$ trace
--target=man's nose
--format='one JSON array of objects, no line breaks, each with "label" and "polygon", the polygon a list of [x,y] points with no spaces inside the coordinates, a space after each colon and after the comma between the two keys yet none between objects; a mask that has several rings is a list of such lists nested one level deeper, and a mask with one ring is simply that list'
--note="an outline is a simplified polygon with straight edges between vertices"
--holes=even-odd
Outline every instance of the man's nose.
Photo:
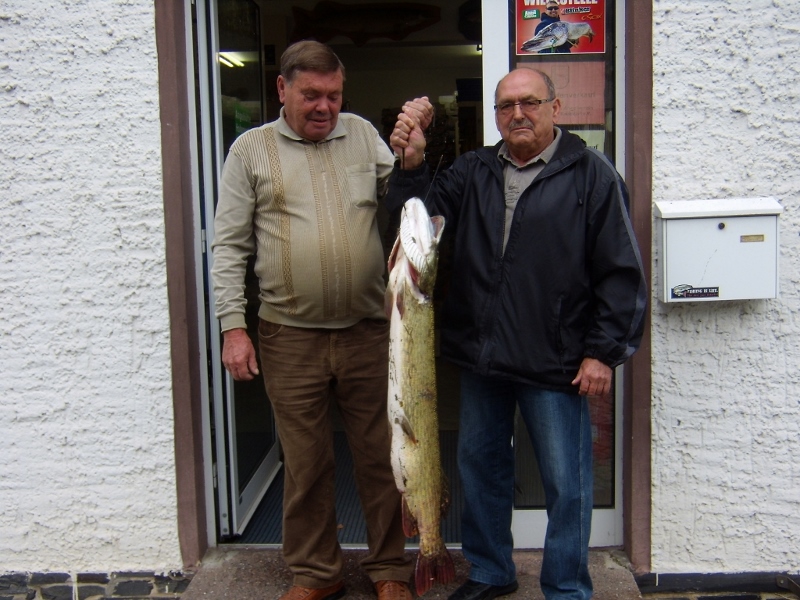
[{"label": "man's nose", "polygon": [[331,104],[329,100],[322,98],[324,99],[319,99],[316,103],[314,108],[317,112],[321,112],[325,113],[330,112],[330,106]]}]

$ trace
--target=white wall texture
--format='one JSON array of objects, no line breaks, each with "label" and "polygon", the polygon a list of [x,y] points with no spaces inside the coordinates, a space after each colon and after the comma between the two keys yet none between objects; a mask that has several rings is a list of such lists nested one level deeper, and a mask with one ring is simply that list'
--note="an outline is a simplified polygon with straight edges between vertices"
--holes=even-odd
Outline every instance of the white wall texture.
[{"label": "white wall texture", "polygon": [[800,285],[800,63],[800,3],[793,0],[750,0],[744,3],[728,0],[654,1],[654,200],[775,196],[784,208],[780,223],[780,299],[764,301],[695,303],[675,305],[653,304],[652,571],[666,573],[764,571],[800,572]]},{"label": "white wall texture", "polygon": [[[160,136],[153,6],[149,0],[117,0],[108,2],[4,0],[0,8],[0,234],[0,571],[60,571],[165,570],[181,568],[177,532],[160,156]],[[665,305],[653,301],[653,424],[652,571],[660,572],[800,571],[800,238],[800,96],[800,4],[792,0],[692,0],[654,0],[654,200],[774,195],[781,203],[781,296],[779,300]]]},{"label": "white wall texture", "polygon": [[169,328],[166,288],[159,110],[153,4],[151,0],[88,1],[84,0],[4,0],[0,6],[0,206],[0,465],[0,571],[60,572],[180,569],[175,490]]}]

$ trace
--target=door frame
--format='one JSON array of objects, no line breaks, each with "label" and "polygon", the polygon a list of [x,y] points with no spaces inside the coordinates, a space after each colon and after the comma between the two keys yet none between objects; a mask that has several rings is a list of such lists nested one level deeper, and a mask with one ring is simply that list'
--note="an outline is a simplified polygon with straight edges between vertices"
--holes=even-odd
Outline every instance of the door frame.
[{"label": "door frame", "polygon": [[[167,292],[169,301],[176,478],[178,506],[178,533],[184,568],[196,568],[209,546],[217,545],[210,488],[213,481],[206,417],[208,388],[201,296],[202,280],[199,276],[198,251],[202,243],[196,221],[198,192],[195,188],[197,158],[192,27],[191,14],[192,0],[155,0],[155,28],[158,61],[166,254]],[[626,111],[623,116],[626,146],[625,173],[632,198],[631,217],[648,278],[651,272],[652,209],[652,130],[653,24],[652,3],[624,0],[625,42],[621,55],[630,58],[624,65]],[[640,349],[627,363],[623,378],[623,519],[624,545],[635,573],[650,571],[651,478],[650,473],[651,444],[650,435],[651,340],[648,321]],[[507,16],[507,4],[492,0],[484,0],[484,6]],[[497,73],[484,73],[484,80],[497,77]]]}]

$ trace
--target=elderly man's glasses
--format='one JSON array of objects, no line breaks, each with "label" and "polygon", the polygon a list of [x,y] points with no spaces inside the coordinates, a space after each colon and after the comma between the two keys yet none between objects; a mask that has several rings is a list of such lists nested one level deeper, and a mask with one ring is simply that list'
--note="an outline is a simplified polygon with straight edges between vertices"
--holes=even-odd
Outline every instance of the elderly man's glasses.
[{"label": "elderly man's glasses", "polygon": [[557,6],[551,6],[546,8],[546,11],[558,11],[559,9],[559,7]]},{"label": "elderly man's glasses", "polygon": [[547,99],[527,99],[516,102],[504,102],[493,107],[501,116],[509,116],[513,114],[516,106],[519,106],[523,113],[528,113],[537,112],[541,104],[552,102],[555,98],[551,98]]}]

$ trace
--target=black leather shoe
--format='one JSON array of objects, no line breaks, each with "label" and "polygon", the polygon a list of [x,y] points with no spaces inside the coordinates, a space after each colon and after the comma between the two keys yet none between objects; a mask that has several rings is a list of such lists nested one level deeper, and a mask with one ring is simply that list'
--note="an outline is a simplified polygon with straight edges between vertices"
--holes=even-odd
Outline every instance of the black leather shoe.
[{"label": "black leather shoe", "polygon": [[448,600],[490,600],[494,598],[515,592],[518,588],[518,583],[516,580],[506,585],[500,586],[495,586],[468,580],[458,588],[454,593],[449,596]]}]

